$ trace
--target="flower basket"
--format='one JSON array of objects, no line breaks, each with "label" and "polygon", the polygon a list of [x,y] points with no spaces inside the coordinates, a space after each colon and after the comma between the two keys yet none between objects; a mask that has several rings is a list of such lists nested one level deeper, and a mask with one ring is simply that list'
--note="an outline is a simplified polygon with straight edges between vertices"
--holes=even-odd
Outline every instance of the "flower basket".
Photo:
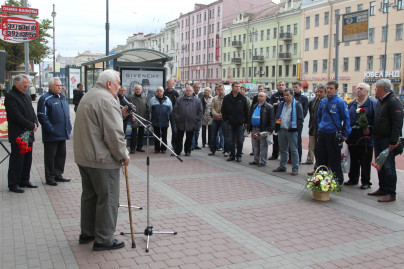
[{"label": "flower basket", "polygon": [[337,193],[341,191],[341,186],[336,182],[334,178],[334,174],[329,170],[327,166],[321,165],[315,171],[313,175],[308,177],[307,181],[306,188],[312,190],[312,197],[314,200],[325,201],[329,201],[329,194],[332,190]]},{"label": "flower basket", "polygon": [[329,201],[330,199],[330,195],[329,197],[330,191],[322,192],[317,192],[313,190],[312,191],[312,199],[320,201]]}]

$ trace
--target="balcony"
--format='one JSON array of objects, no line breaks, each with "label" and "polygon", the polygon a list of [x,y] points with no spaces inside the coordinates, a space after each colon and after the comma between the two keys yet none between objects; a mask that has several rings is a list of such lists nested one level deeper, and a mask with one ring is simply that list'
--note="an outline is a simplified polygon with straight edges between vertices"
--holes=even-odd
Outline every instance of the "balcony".
[{"label": "balcony", "polygon": [[232,41],[232,47],[237,48],[241,48],[242,46],[242,42],[240,41]]},{"label": "balcony", "polygon": [[291,53],[279,53],[279,54],[278,58],[282,60],[291,60]]},{"label": "balcony", "polygon": [[260,62],[258,63],[263,63],[264,61],[264,56],[253,56],[253,61]]},{"label": "balcony", "polygon": [[288,41],[292,40],[292,33],[280,33],[280,39],[286,41]]},{"label": "balcony", "polygon": [[241,64],[241,58],[232,58],[231,61],[232,64],[238,64],[236,65]]}]

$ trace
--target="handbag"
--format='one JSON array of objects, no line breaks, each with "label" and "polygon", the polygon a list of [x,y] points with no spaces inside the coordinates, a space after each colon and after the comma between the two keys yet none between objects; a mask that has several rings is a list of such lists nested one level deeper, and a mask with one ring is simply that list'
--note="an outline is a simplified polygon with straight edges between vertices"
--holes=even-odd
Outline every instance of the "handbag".
[{"label": "handbag", "polygon": [[337,129],[337,131],[335,137],[335,142],[338,148],[342,149],[344,140],[343,133],[342,135],[343,126],[341,126],[341,129],[339,129],[331,114],[328,105],[328,101],[326,104],[327,111],[331,118],[333,123]]}]

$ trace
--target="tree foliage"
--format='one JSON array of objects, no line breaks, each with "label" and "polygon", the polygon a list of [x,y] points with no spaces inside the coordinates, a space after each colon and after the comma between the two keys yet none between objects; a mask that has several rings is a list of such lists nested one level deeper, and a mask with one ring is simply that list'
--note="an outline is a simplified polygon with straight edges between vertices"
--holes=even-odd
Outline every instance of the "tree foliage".
[{"label": "tree foliage", "polygon": [[[42,62],[45,58],[51,54],[51,49],[47,46],[48,42],[47,38],[52,36],[46,32],[53,27],[51,25],[52,21],[49,19],[44,19],[39,22],[39,37],[34,40],[29,42],[29,56],[30,60],[34,60],[36,62]],[[6,51],[7,58],[6,69],[10,71],[16,70],[17,66],[18,66],[24,63],[24,43],[11,43],[0,40],[0,49]],[[8,0],[4,2],[4,5],[11,6],[23,6],[23,1],[13,0]],[[34,19],[38,19],[38,17],[30,15],[28,16]]]}]

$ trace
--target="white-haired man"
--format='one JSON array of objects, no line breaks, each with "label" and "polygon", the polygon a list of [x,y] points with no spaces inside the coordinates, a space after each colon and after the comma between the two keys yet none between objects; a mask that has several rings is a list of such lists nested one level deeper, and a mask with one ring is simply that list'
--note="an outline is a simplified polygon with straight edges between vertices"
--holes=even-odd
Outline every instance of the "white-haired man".
[{"label": "white-haired man", "polygon": [[53,186],[57,186],[57,182],[69,182],[71,179],[63,177],[66,158],[66,140],[69,140],[72,127],[70,120],[70,116],[69,105],[65,97],[62,93],[62,84],[60,78],[53,77],[48,81],[49,91],[41,96],[38,102],[37,108],[38,118],[42,128],[42,140],[44,144],[44,160],[46,184]]},{"label": "white-haired man", "polygon": [[25,75],[18,75],[14,77],[14,84],[10,92],[5,97],[4,105],[7,113],[8,127],[8,136],[11,147],[11,153],[9,162],[8,179],[8,187],[11,192],[20,193],[24,193],[24,190],[19,187],[36,188],[38,187],[30,183],[30,173],[32,161],[32,150],[24,154],[20,154],[20,150],[16,141],[17,137],[20,137],[26,130],[31,131],[28,146],[32,148],[34,140],[34,134],[37,130],[38,125],[38,121],[31,102],[30,98],[25,94],[30,83],[29,77]]},{"label": "white-haired man", "polygon": [[121,110],[117,97],[120,86],[120,80],[119,73],[113,70],[105,70],[99,76],[96,84],[82,99],[78,108],[75,122],[74,135],[74,156],[82,178],[81,219],[81,232],[79,242],[83,244],[95,240],[93,250],[105,250],[123,248],[125,243],[113,238],[116,228],[119,200],[119,189],[120,169],[122,164],[128,165],[130,160],[129,153],[126,148],[126,143],[122,127],[122,118],[128,115],[127,106]]}]

